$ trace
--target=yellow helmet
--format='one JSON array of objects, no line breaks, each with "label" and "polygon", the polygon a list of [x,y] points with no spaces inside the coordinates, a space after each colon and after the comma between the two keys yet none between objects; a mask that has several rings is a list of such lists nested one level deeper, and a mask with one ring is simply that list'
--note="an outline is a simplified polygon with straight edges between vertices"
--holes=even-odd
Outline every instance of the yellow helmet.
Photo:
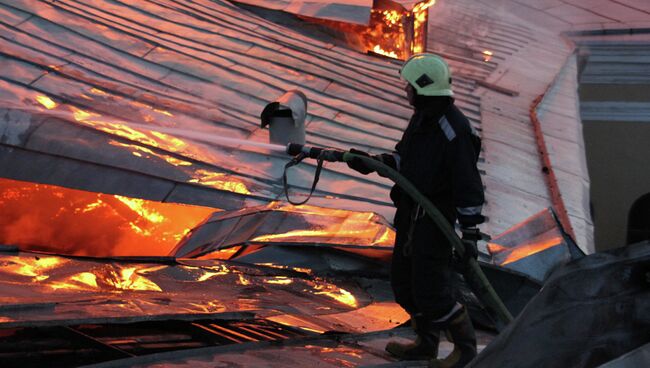
[{"label": "yellow helmet", "polygon": [[400,71],[401,77],[414,87],[418,95],[429,96],[453,96],[453,92],[451,88],[452,83],[450,70],[448,65],[440,56],[430,53],[420,53],[412,56],[404,63]]}]

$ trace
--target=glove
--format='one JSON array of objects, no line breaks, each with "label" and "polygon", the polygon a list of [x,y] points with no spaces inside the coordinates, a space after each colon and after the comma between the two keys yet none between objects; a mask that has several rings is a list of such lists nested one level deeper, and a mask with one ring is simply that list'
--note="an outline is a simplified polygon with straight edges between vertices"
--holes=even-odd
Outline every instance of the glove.
[{"label": "glove", "polygon": [[[371,174],[374,170],[368,167],[362,160],[356,158],[346,163],[348,167],[364,175]],[[350,153],[367,157],[373,157],[366,152],[362,151],[353,148],[350,149]]]}]

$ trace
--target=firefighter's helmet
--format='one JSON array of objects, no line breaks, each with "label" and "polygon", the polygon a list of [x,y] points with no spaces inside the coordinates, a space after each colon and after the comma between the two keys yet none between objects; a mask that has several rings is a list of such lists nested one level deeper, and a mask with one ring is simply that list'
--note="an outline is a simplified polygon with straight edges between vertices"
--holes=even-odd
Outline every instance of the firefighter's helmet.
[{"label": "firefighter's helmet", "polygon": [[453,92],[451,88],[452,81],[449,66],[440,56],[430,53],[420,53],[412,56],[404,63],[400,71],[400,76],[416,89],[417,94],[425,96],[453,96]]}]

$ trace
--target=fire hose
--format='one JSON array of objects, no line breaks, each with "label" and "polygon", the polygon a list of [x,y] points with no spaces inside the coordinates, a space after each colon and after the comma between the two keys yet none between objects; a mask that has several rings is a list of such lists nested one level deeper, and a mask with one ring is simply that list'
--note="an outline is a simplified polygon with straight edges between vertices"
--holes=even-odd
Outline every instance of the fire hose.
[{"label": "fire hose", "polygon": [[[287,147],[286,153],[294,157],[285,167],[283,178],[285,193],[288,201],[293,204],[304,204],[310,199],[317,185],[324,162],[349,162],[357,159],[363,161],[365,165],[374,170],[380,175],[390,179],[424,209],[452,245],[455,252],[460,259],[465,259],[467,264],[463,268],[463,277],[472,291],[483,304],[490,315],[496,317],[494,322],[499,332],[514,319],[496,292],[483,272],[477,260],[472,257],[464,257],[466,253],[465,244],[442,214],[429,199],[419,192],[411,182],[394,169],[372,158],[340,150],[320,148],[290,143]],[[298,164],[306,158],[317,159],[316,174],[308,197],[303,202],[294,202],[290,200],[288,191],[287,172],[289,168]]]}]

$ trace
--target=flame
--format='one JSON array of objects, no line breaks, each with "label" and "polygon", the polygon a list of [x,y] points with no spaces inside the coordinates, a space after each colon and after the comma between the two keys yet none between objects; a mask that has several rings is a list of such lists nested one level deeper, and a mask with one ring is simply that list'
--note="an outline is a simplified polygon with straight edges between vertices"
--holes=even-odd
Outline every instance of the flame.
[{"label": "flame", "polygon": [[36,95],[36,100],[47,109],[50,110],[55,108],[59,105],[58,104],[48,97],[43,95],[38,95],[37,97]]},{"label": "flame", "polygon": [[561,236],[556,236],[539,242],[522,245],[512,248],[508,248],[497,244],[491,243],[488,244],[488,249],[491,254],[509,253],[499,264],[502,266],[519,261],[520,260],[529,256],[533,255],[561,244],[563,240]]},{"label": "flame", "polygon": [[[416,4],[411,11],[391,9],[372,8],[371,13],[370,27],[363,33],[366,44],[366,50],[392,58],[404,60],[414,53],[420,53],[424,51],[426,47],[426,36],[427,32],[426,28],[428,16],[428,9],[437,3],[435,0],[428,0]],[[406,34],[411,27],[408,22],[412,22],[412,34]]]},{"label": "flame", "polygon": [[212,208],[156,202],[122,196],[88,192],[48,185],[24,182],[7,179],[0,179],[0,212],[13,214],[9,216],[0,216],[0,243],[17,245],[23,250],[34,250],[83,256],[166,256],[186,234],[217,210]]},{"label": "flame", "polygon": [[393,51],[387,51],[382,49],[380,45],[376,45],[373,49],[373,52],[392,58],[398,59],[399,58],[397,54]]},{"label": "flame", "polygon": [[126,197],[118,195],[114,195],[115,198],[129,207],[141,217],[153,223],[160,223],[165,221],[165,217],[159,213],[154,210],[147,207],[147,202],[141,199],[131,198]]},{"label": "flame", "polygon": [[485,49],[482,53],[484,56],[484,62],[488,62],[492,59],[493,55],[494,55],[492,51],[486,50]]},{"label": "flame", "polygon": [[413,54],[424,52],[426,45],[426,36],[427,30],[426,30],[428,15],[428,8],[436,4],[436,0],[431,0],[417,4],[416,4],[412,11],[414,24],[413,29],[413,41],[411,49]]},{"label": "flame", "polygon": [[436,0],[430,0],[422,2],[421,2],[415,5],[412,11],[413,13],[417,13],[422,12],[426,10],[436,4]]},{"label": "flame", "polygon": [[407,57],[404,46],[406,39],[403,22],[407,14],[394,10],[385,10],[373,8],[371,11],[370,26],[363,35],[366,40],[367,46],[367,50],[392,58],[403,59]]}]

